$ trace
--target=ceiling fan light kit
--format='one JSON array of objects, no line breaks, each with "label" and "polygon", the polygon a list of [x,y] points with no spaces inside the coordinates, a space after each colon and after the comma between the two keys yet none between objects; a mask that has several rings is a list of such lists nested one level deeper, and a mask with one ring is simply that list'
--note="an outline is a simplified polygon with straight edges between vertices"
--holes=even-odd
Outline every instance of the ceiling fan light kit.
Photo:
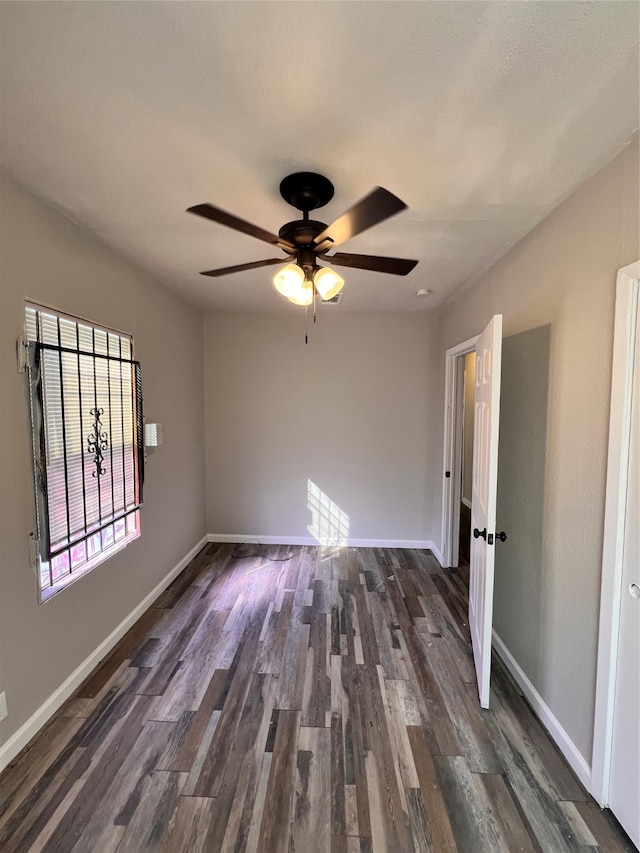
[{"label": "ceiling fan light kit", "polygon": [[279,293],[289,299],[295,296],[301,289],[305,281],[304,271],[295,263],[289,263],[277,272],[273,280],[274,286]]},{"label": "ceiling fan light kit", "polygon": [[333,299],[341,290],[345,282],[337,273],[316,263],[319,257],[331,264],[397,275],[407,275],[419,261],[379,256],[344,253],[327,254],[330,250],[360,233],[407,208],[404,202],[384,188],[376,187],[329,226],[322,222],[309,219],[309,212],[327,204],[335,194],[333,184],[324,176],[311,172],[298,172],[285,177],[280,183],[280,193],[284,200],[302,212],[302,218],[286,223],[276,235],[207,203],[190,207],[187,211],[254,237],[284,251],[286,258],[273,258],[206,271],[200,274],[214,277],[282,263],[287,265],[274,276],[274,285],[281,294],[297,305],[310,305],[316,291],[323,300]]},{"label": "ceiling fan light kit", "polygon": [[317,270],[314,275],[313,282],[316,289],[319,293],[324,301],[328,301],[337,295],[342,289],[344,285],[344,279],[336,272],[326,267],[322,267]]},{"label": "ceiling fan light kit", "polygon": [[337,273],[327,268],[315,268],[309,273],[296,263],[290,263],[276,273],[273,280],[276,290],[296,305],[308,305],[312,303],[314,290],[325,300],[333,298],[344,287],[344,281]]},{"label": "ceiling fan light kit", "polygon": [[307,306],[312,305],[314,298],[314,290],[313,283],[306,279],[302,284],[298,292],[292,296],[288,297],[290,302],[296,305]]}]

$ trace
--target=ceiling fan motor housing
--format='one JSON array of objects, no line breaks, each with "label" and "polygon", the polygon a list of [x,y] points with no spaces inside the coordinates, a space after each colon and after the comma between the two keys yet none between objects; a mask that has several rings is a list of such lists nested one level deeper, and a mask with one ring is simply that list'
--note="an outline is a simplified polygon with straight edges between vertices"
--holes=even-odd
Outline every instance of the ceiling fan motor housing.
[{"label": "ceiling fan motor housing", "polygon": [[[311,247],[316,236],[326,229],[326,224],[319,221],[305,219],[290,222],[281,227],[278,233],[281,238],[288,241],[296,246],[302,247],[307,246]],[[323,250],[328,251],[328,248]]]}]

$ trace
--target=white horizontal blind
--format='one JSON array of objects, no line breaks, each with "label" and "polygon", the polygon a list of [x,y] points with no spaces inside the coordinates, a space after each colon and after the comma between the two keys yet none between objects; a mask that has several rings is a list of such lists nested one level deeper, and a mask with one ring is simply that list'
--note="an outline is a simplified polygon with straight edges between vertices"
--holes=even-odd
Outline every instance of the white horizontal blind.
[{"label": "white horizontal blind", "polygon": [[97,561],[98,556],[137,530],[137,509],[142,503],[142,421],[139,366],[132,358],[132,340],[130,336],[99,327],[34,306],[26,306],[27,339],[31,345],[30,363],[32,407],[38,427],[34,443],[41,492],[39,525],[48,580],[41,571],[41,582],[44,586],[53,585],[66,575]]}]

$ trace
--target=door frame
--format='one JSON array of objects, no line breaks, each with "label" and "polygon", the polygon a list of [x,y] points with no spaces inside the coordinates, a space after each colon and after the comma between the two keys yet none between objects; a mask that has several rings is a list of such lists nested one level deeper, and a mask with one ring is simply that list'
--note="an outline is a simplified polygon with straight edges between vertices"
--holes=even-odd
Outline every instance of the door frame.
[{"label": "door frame", "polygon": [[601,807],[608,807],[614,713],[614,696],[617,666],[620,607],[621,603],[624,533],[631,427],[631,410],[636,317],[640,300],[640,260],[619,270],[617,275],[608,456],[607,469],[597,670],[593,747],[590,790]]},{"label": "door frame", "polygon": [[445,365],[444,436],[442,477],[443,489],[441,531],[441,546],[442,568],[457,566],[459,555],[459,534],[460,528],[459,507],[461,496],[462,450],[461,436],[462,432],[463,375],[464,356],[475,351],[480,334],[446,350]]}]

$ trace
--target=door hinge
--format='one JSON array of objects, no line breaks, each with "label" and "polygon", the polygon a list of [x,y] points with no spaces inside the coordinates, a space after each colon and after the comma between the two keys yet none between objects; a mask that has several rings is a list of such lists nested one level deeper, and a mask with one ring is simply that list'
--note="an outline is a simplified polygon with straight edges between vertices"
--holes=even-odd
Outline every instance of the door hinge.
[{"label": "door hinge", "polygon": [[28,541],[29,557],[29,564],[32,569],[37,569],[40,552],[40,541],[34,533],[30,533]]}]

